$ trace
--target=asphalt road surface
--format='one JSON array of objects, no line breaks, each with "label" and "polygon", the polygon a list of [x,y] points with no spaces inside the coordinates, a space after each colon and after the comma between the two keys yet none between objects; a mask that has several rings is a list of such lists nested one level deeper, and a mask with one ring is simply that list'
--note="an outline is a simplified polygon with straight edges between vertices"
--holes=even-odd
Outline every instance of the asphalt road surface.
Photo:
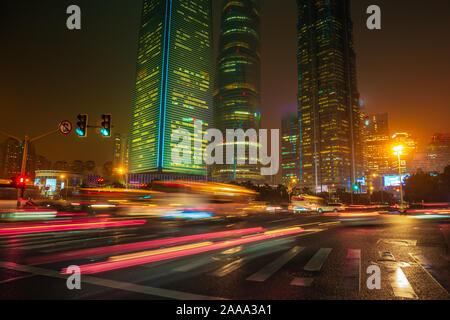
[{"label": "asphalt road surface", "polygon": [[[235,299],[284,299],[290,300],[319,299],[412,299],[449,299],[450,285],[450,231],[449,216],[424,215],[419,212],[412,216],[385,214],[374,219],[368,218],[263,213],[243,218],[219,220],[167,220],[132,218],[145,221],[138,225],[102,226],[90,229],[30,232],[35,227],[30,225],[15,227],[22,232],[0,235],[0,299],[178,299],[182,300]],[[81,271],[81,289],[69,289],[67,285],[69,274],[64,274],[69,266],[79,266]],[[380,273],[380,288],[376,286],[377,269]],[[132,221],[128,218],[113,221]],[[11,224],[1,224],[11,229]]]}]

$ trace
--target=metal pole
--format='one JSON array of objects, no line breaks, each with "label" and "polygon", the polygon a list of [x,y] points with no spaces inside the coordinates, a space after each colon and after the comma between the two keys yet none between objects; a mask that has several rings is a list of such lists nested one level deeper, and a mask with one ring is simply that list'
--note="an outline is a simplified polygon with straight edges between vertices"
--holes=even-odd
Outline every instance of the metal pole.
[{"label": "metal pole", "polygon": [[67,177],[66,193],[66,202],[68,199],[68,195],[69,181],[69,177]]},{"label": "metal pole", "polygon": [[402,176],[401,165],[400,152],[398,152],[398,159],[399,173],[400,185],[400,189],[401,203],[400,201],[401,211],[403,208],[403,199],[402,182]]},{"label": "metal pole", "polygon": [[[26,135],[23,141],[23,149],[22,156],[21,169],[20,173],[22,177],[26,172],[27,157],[28,153],[29,137],[30,136]],[[17,190],[17,208],[20,208],[22,204],[22,201],[24,193],[24,186]]]}]

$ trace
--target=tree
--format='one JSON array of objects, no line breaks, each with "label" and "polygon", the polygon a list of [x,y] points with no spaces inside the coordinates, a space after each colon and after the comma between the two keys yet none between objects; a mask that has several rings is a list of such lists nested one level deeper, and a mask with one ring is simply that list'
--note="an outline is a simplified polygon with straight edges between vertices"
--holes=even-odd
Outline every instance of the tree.
[{"label": "tree", "polygon": [[84,165],[83,161],[79,160],[74,160],[73,162],[72,160],[70,167],[70,171],[74,173],[83,173],[85,169],[85,165]]},{"label": "tree", "polygon": [[86,161],[84,165],[86,170],[88,173],[92,173],[95,169],[96,165],[94,161],[90,160],[88,161]]},{"label": "tree", "polygon": [[103,176],[105,179],[111,177],[113,172],[113,165],[112,161],[108,161],[103,164],[102,171]]},{"label": "tree", "polygon": [[430,173],[426,173],[420,170],[419,170],[408,179],[407,179],[404,187],[405,195],[405,200],[409,202],[419,202],[423,201],[426,202],[441,201],[441,199],[439,177],[431,175]]}]

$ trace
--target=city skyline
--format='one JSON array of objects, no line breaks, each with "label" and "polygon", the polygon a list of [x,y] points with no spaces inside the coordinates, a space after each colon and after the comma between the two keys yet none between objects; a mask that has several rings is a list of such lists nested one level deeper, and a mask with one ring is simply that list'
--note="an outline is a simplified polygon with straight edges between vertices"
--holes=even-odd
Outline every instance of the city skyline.
[{"label": "city skyline", "polygon": [[[450,301],[450,72],[450,0],[419,3],[409,0],[25,0],[0,4],[0,33],[6,33],[0,53],[2,75],[0,85],[0,213],[0,300],[121,300],[146,301],[146,310],[154,304],[168,317],[264,316],[280,318],[280,312],[300,313],[302,301],[400,301]],[[325,307],[335,314],[339,306]],[[314,303],[314,313],[322,307]]]},{"label": "city skyline", "polygon": [[[49,127],[66,118],[75,122],[75,115],[81,112],[89,112],[91,121],[95,122],[102,112],[113,112],[114,133],[128,133],[128,116],[123,109],[131,105],[135,54],[137,39],[137,28],[139,23],[136,19],[139,3],[121,4],[113,3],[106,8],[100,3],[95,4],[79,3],[84,12],[83,29],[77,34],[68,32],[60,22],[65,20],[64,14],[59,20],[53,17],[59,11],[64,12],[65,8],[63,4],[50,7],[41,6],[33,8],[43,15],[53,16],[47,21],[40,21],[42,34],[32,28],[35,22],[27,20],[34,4],[25,2],[17,5],[8,4],[5,13],[6,31],[16,35],[30,34],[30,41],[25,43],[11,37],[7,39],[10,51],[2,53],[4,59],[10,62],[5,69],[5,78],[13,79],[26,70],[32,70],[34,77],[23,79],[21,84],[29,87],[25,95],[19,94],[19,81],[2,82],[3,103],[12,106],[6,117],[1,120],[2,127],[13,134],[22,135],[26,130],[33,136],[47,131]],[[411,20],[393,23],[395,17],[405,17],[405,12],[400,10],[401,4],[389,4],[385,1],[376,1],[383,9],[383,26],[381,31],[370,31],[365,28],[365,1],[353,2],[352,18],[355,24],[355,42],[358,61],[358,83],[361,94],[367,98],[367,105],[370,113],[389,112],[392,131],[399,132],[406,131],[415,134],[423,146],[434,133],[449,131],[444,119],[448,113],[446,91],[438,89],[447,83],[445,72],[439,76],[436,70],[448,70],[448,61],[444,59],[449,49],[447,44],[435,40],[448,34],[445,28],[440,27],[444,20],[438,18],[430,20],[429,25],[406,32],[409,25],[414,23],[414,16],[420,13],[428,17],[431,12],[411,4],[408,13]],[[296,44],[292,37],[296,35],[296,12],[291,11],[297,4],[287,0],[282,8],[268,1],[262,1],[262,114],[262,128],[280,128],[280,118],[287,113],[296,109],[295,96],[296,81],[291,70]],[[71,138],[56,136],[35,145],[37,152],[53,160],[94,159],[99,163],[109,160],[113,142],[91,133],[86,141],[78,141],[73,133]],[[432,128],[421,122],[422,118],[406,110],[420,110],[419,106],[424,103],[425,95],[407,87],[418,88],[417,82],[411,78],[411,73],[419,68],[423,79],[429,79],[432,73],[436,80],[434,94],[427,101],[435,105],[436,115],[428,114],[433,121]],[[414,44],[414,34],[426,32],[430,33],[426,40],[436,44],[438,55],[433,59],[425,52],[420,50],[406,54],[406,49]],[[390,51],[398,63],[391,64],[398,72],[387,77],[381,72],[374,72],[377,64],[369,62],[378,56],[383,62]],[[113,27],[92,28],[94,20],[107,21],[120,16],[124,19]],[[401,78],[406,84],[393,92],[387,92],[387,87],[392,87],[393,81]],[[433,15],[439,15],[449,3],[436,0],[434,8],[441,6],[442,10],[433,11]],[[32,47],[34,52],[42,52],[50,46],[54,47],[53,52],[33,56],[28,52]],[[77,148],[81,145],[85,151],[63,150],[66,144]],[[111,54],[111,48],[116,48],[120,42],[126,48]],[[97,43],[100,32],[107,32],[111,34]],[[95,65],[100,53],[104,54],[105,62]],[[117,73],[111,81],[112,74],[109,65],[115,65]],[[45,88],[52,88],[52,95],[39,93]],[[44,68],[48,74],[47,81],[40,81]],[[33,123],[32,119],[37,117],[37,112],[42,112],[39,123]],[[84,82],[79,79],[87,74],[95,77]],[[426,63],[421,65],[414,64],[417,58],[425,59]],[[215,1],[215,29],[217,29],[217,5]],[[46,146],[54,144],[61,147],[58,151]],[[289,63],[274,58],[280,57],[289,57]],[[428,81],[418,81],[425,88],[429,87]],[[283,36],[274,26],[284,28]],[[279,90],[273,90],[274,83],[279,83]],[[22,116],[24,111],[30,116],[25,120]],[[31,10],[21,10],[25,6]],[[291,48],[288,52],[284,48]]]}]

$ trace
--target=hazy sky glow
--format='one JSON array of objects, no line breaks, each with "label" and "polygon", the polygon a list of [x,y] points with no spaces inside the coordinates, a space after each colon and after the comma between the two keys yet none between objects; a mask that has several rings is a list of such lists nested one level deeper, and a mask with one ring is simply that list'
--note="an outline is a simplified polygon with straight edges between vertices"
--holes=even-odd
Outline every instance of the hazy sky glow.
[{"label": "hazy sky glow", "polygon": [[[112,113],[116,132],[127,132],[131,107],[141,0],[53,0],[37,1],[25,0],[21,1],[3,1],[0,5],[0,32],[2,44],[0,59],[2,66],[0,81],[1,128],[16,135],[30,134],[37,135],[55,128],[59,121],[65,119],[75,122],[76,115],[81,112],[89,113],[91,125],[105,112]],[[354,0],[352,10],[357,61],[359,90],[366,97],[368,112],[389,112],[391,131],[410,131],[425,143],[434,132],[449,132],[450,106],[450,18],[450,0],[415,1],[407,0]],[[280,116],[296,110],[297,81],[296,58],[296,0],[262,0],[262,97],[263,127],[280,128]],[[35,144],[38,152],[53,160],[93,159],[101,164],[112,156],[112,142],[104,139],[94,132],[90,132],[86,140],[76,138],[74,133],[69,137],[55,136]],[[382,9],[382,31],[368,31],[365,26],[366,16],[365,11],[369,4],[378,4]],[[82,31],[70,31],[65,28],[66,9],[69,4],[78,4],[82,10]],[[216,22],[221,1],[213,0]]]}]

